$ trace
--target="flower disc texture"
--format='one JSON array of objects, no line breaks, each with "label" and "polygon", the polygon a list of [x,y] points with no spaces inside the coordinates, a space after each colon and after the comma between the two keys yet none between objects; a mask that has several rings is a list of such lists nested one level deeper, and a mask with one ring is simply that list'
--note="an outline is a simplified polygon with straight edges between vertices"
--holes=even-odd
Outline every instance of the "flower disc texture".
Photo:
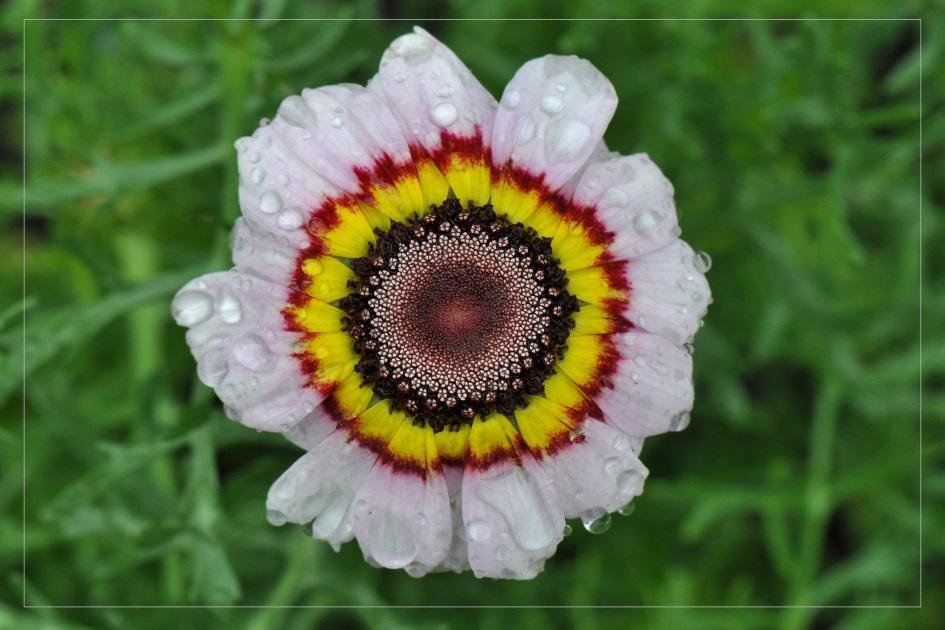
[{"label": "flower disc texture", "polygon": [[201,380],[216,391],[230,417],[257,430],[280,432],[306,452],[273,484],[266,502],[272,524],[298,523],[334,547],[356,538],[368,562],[418,576],[437,570],[472,571],[479,577],[528,579],[540,572],[564,535],[566,517],[590,523],[624,507],[641,491],[648,472],[638,457],[644,437],[685,428],[693,401],[691,343],[710,300],[703,259],[680,239],[672,186],[645,154],[622,156],[608,151],[601,139],[618,103],[612,84],[585,59],[549,55],[522,65],[497,103],[450,50],[420,28],[393,41],[367,87],[345,84],[306,90],[283,101],[274,119],[237,142],[241,214],[232,233],[234,269],[193,279],[175,295],[171,313],[185,327]]}]

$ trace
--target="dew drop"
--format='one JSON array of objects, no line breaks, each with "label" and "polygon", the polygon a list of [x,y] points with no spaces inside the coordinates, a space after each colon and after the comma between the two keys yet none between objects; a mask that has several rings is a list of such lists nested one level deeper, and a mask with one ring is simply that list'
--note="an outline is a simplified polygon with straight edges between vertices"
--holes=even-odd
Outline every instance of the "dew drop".
[{"label": "dew drop", "polygon": [[248,159],[251,163],[258,163],[261,159],[261,154],[258,152],[251,152],[253,153],[249,154]]},{"label": "dew drop", "polygon": [[694,351],[694,345],[688,342],[683,344],[684,349],[688,354],[693,355]]},{"label": "dew drop", "polygon": [[630,444],[630,440],[625,434],[621,434],[614,438],[613,442],[613,446],[615,450],[624,451],[629,450]]},{"label": "dew drop", "polygon": [[340,116],[336,116],[332,118],[331,123],[332,126],[337,129],[342,127],[344,123],[342,118]]},{"label": "dew drop", "polygon": [[608,474],[612,475],[616,475],[623,467],[622,460],[616,457],[605,459],[603,465],[604,471]]},{"label": "dew drop", "polygon": [[701,251],[695,253],[692,262],[693,265],[696,270],[701,273],[706,273],[711,269],[712,263],[712,259],[708,253]]},{"label": "dew drop", "polygon": [[556,114],[562,110],[563,106],[562,100],[558,97],[553,95],[544,97],[541,102],[541,109],[546,113],[550,115]]},{"label": "dew drop", "polygon": [[262,183],[265,178],[266,173],[264,169],[260,166],[256,166],[251,170],[250,175],[250,180],[252,183],[257,185]]},{"label": "dew drop", "polygon": [[529,142],[534,137],[535,129],[535,124],[528,116],[522,119],[516,134],[516,144],[523,145]]},{"label": "dew drop", "polygon": [[469,539],[476,542],[481,542],[487,540],[491,534],[491,527],[486,521],[476,519],[470,522],[466,528],[466,532]]},{"label": "dew drop", "polygon": [[267,510],[267,519],[269,523],[275,526],[280,526],[284,525],[287,521],[286,516],[282,513],[276,510]]},{"label": "dew drop", "polygon": [[406,76],[403,72],[398,72],[393,75],[394,82],[398,83],[402,83],[406,80]]},{"label": "dew drop", "polygon": [[176,295],[171,306],[171,313],[177,324],[181,326],[190,327],[206,320],[213,313],[213,304],[212,297],[203,291],[185,290]]},{"label": "dew drop", "polygon": [[621,207],[629,203],[629,198],[625,192],[619,188],[614,187],[607,190],[603,197],[600,205],[602,208],[613,207]]},{"label": "dew drop", "polygon": [[632,496],[638,492],[642,477],[640,473],[634,469],[623,471],[617,478],[617,490],[620,496]]},{"label": "dew drop", "polygon": [[545,139],[545,153],[549,161],[569,161],[575,159],[587,145],[591,135],[591,128],[583,122],[574,118],[562,118],[549,125]]},{"label": "dew drop", "polygon": [[580,515],[584,527],[590,534],[603,534],[609,530],[611,523],[611,515],[602,508],[591,508]]},{"label": "dew drop", "polygon": [[509,552],[507,547],[501,545],[496,548],[495,555],[497,561],[502,562],[506,561],[509,556]]},{"label": "dew drop", "polygon": [[282,207],[282,201],[278,193],[271,191],[267,191],[260,196],[259,201],[260,210],[264,213],[268,214],[272,214],[279,211]]},{"label": "dew drop", "polygon": [[234,343],[232,350],[233,357],[239,363],[248,369],[255,371],[262,371],[268,369],[273,364],[273,354],[265,343],[262,338],[254,334],[247,334],[239,337]]},{"label": "dew drop", "polygon": [[619,509],[618,513],[623,516],[630,516],[635,510],[635,505],[633,501],[631,501]]},{"label": "dew drop", "polygon": [[559,93],[563,93],[567,91],[567,85],[562,83],[560,83],[555,86],[555,88]]},{"label": "dew drop", "polygon": [[457,118],[457,108],[451,103],[442,103],[435,106],[431,111],[431,118],[440,127],[447,127],[453,124]]},{"label": "dew drop", "polygon": [[570,443],[577,443],[582,441],[585,439],[586,433],[583,428],[578,428],[569,432],[568,436]]},{"label": "dew drop", "polygon": [[686,429],[690,422],[690,414],[687,412],[681,412],[672,418],[669,428],[670,431],[681,431]]},{"label": "dew drop", "polygon": [[565,523],[563,531],[563,536],[566,537],[570,536],[573,532],[573,529],[571,525],[567,523]]},{"label": "dew drop", "polygon": [[514,109],[519,104],[521,95],[517,90],[508,90],[504,95],[502,99],[502,105],[510,109]]},{"label": "dew drop", "polygon": [[649,210],[645,210],[636,216],[633,222],[633,226],[635,231],[642,236],[649,234],[652,229],[657,225],[657,217]]},{"label": "dew drop", "polygon": [[436,95],[441,98],[448,98],[453,95],[454,91],[452,87],[448,85],[443,85],[436,91]]},{"label": "dew drop", "polygon": [[292,230],[301,226],[303,222],[302,214],[298,209],[292,208],[287,208],[280,213],[277,218],[277,225],[281,228],[287,230]]},{"label": "dew drop", "polygon": [[228,291],[224,291],[221,295],[216,305],[217,314],[221,321],[227,324],[237,324],[242,318],[242,308],[238,299]]},{"label": "dew drop", "polygon": [[393,55],[401,57],[411,65],[419,63],[429,56],[432,51],[433,43],[425,37],[415,33],[408,33],[397,38],[391,45],[389,49]]}]

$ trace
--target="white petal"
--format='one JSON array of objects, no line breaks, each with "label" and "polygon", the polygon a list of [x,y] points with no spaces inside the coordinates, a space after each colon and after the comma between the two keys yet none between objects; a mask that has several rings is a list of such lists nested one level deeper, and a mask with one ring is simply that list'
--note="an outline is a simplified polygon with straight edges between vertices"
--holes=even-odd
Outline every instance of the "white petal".
[{"label": "white petal", "polygon": [[629,156],[619,156],[590,163],[575,187],[572,198],[576,205],[595,207],[595,215],[615,238],[608,251],[618,260],[630,259],[663,247],[677,238],[679,229],[672,185],[645,153]]},{"label": "white petal", "polygon": [[693,403],[692,358],[689,353],[659,336],[637,330],[615,335],[616,347],[621,357],[607,387],[597,394],[594,401],[604,413],[608,422],[632,436],[645,437],[684,427]]},{"label": "white petal", "polygon": [[544,175],[544,183],[552,190],[557,190],[576,174],[597,147],[617,106],[617,97],[611,83],[588,61],[571,56],[548,55],[528,62],[520,68],[504,92],[496,118],[493,140],[493,163],[500,168],[508,161],[535,175]]},{"label": "white petal", "polygon": [[692,340],[707,309],[711,294],[706,278],[694,265],[695,253],[687,243],[678,239],[661,249],[641,256],[629,262],[626,271],[631,288],[630,302],[625,315],[637,327],[661,336],[679,346]]},{"label": "white petal", "polygon": [[404,134],[411,142],[423,147],[432,155],[441,147],[441,132],[445,131],[460,137],[473,137],[479,129],[485,144],[490,143],[496,106],[496,101],[452,51],[423,29],[416,26],[413,32],[404,35],[395,40],[383,55],[378,73],[369,83],[368,88],[383,95],[395,112]]},{"label": "white petal", "polygon": [[289,286],[296,267],[296,260],[300,249],[289,239],[254,227],[243,217],[237,219],[230,236],[230,241],[234,265],[239,272],[260,277],[281,286]]},{"label": "white petal", "polygon": [[629,437],[620,430],[592,418],[587,418],[582,426],[584,440],[570,445],[542,459],[541,465],[553,480],[566,518],[575,518],[590,510],[601,509],[607,512],[612,512],[624,506],[642,491],[643,481],[649,473],[637,457],[642,440]]},{"label": "white petal", "polygon": [[176,294],[171,309],[178,323],[188,327],[186,339],[198,364],[198,377],[215,390],[230,417],[256,429],[270,431],[286,431],[303,418],[312,413],[323,397],[316,389],[304,385],[309,381],[292,355],[292,348],[300,335],[284,330],[281,310],[285,304],[288,290],[255,277],[231,271],[208,274],[191,281]]},{"label": "white petal", "polygon": [[377,458],[375,454],[349,441],[346,432],[339,430],[330,435],[311,451],[302,456],[271,486],[267,499],[267,514],[271,523],[278,525],[288,522],[303,524],[311,523],[312,537],[329,541],[336,550],[343,543],[353,538],[349,509]]},{"label": "white petal", "polygon": [[442,472],[429,471],[425,479],[418,474],[398,472],[378,459],[355,500],[352,520],[354,531],[363,552],[381,566],[394,569],[407,568],[411,575],[417,577],[428,572],[442,562],[448,553],[453,532],[448,491]]},{"label": "white petal", "polygon": [[564,516],[550,487],[552,482],[532,459],[524,459],[521,466],[508,462],[495,465],[484,471],[469,468],[464,473],[462,495],[463,505],[462,509],[470,566],[477,577],[529,579],[541,571],[545,559],[552,555],[563,536]]}]

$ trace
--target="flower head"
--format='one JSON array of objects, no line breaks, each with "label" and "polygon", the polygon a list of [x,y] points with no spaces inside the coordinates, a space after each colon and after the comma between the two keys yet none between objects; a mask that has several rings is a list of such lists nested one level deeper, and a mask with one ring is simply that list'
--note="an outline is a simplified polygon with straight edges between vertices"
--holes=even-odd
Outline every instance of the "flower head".
[{"label": "flower head", "polygon": [[607,151],[601,139],[618,101],[611,83],[586,60],[551,55],[525,63],[497,103],[451,51],[419,27],[392,42],[368,86],[340,85],[308,90],[284,100],[273,120],[237,142],[242,214],[231,235],[235,268],[189,282],[173,300],[172,312],[187,334],[201,380],[216,391],[230,417],[258,430],[279,431],[306,451],[272,486],[266,503],[271,523],[299,522],[336,548],[355,537],[368,562],[419,576],[433,570],[471,570],[478,576],[521,579],[535,576],[563,538],[566,518],[582,518],[591,530],[641,492],[647,471],[637,456],[646,436],[684,428],[693,402],[691,342],[710,299],[703,261],[679,236],[672,186],[644,153],[625,157]]}]

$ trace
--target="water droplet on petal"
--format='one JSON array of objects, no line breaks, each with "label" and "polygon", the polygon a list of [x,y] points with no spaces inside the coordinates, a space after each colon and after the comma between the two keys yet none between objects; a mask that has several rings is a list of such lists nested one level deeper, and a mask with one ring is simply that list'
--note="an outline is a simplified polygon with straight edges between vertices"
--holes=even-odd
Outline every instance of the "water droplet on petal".
[{"label": "water droplet on petal", "polygon": [[496,548],[495,555],[497,561],[502,562],[506,561],[509,556],[509,552],[507,547],[501,545]]},{"label": "water droplet on petal", "polygon": [[292,208],[287,208],[278,215],[277,220],[277,225],[281,228],[287,230],[292,230],[301,226],[303,222],[303,218],[302,214],[298,209]]},{"label": "water droplet on petal", "polygon": [[398,72],[393,75],[394,82],[398,83],[402,83],[406,80],[406,76],[403,72]]},{"label": "water droplet on petal", "polygon": [[267,519],[269,523],[275,526],[279,526],[284,525],[287,521],[286,516],[282,513],[276,510],[267,510]]},{"label": "water droplet on petal", "polygon": [[516,145],[523,145],[529,142],[533,138],[535,131],[535,125],[531,118],[525,117],[521,121],[516,134]]},{"label": "water droplet on petal", "polygon": [[256,166],[251,170],[250,175],[250,180],[252,183],[257,185],[262,183],[265,178],[266,173],[264,169],[260,166]]},{"label": "water droplet on petal", "polygon": [[578,428],[569,432],[568,437],[570,442],[575,443],[583,441],[585,438],[586,433],[583,428]]},{"label": "water droplet on petal", "polygon": [[176,295],[171,306],[171,313],[177,324],[181,326],[190,327],[206,320],[213,313],[213,304],[212,297],[203,291],[185,290]]},{"label": "water droplet on petal", "polygon": [[563,93],[567,91],[568,86],[566,84],[560,83],[555,86],[555,88],[559,93]]},{"label": "water droplet on petal", "polygon": [[563,107],[563,102],[558,96],[545,96],[541,102],[541,108],[546,114],[552,115],[560,112]]},{"label": "water droplet on petal", "polygon": [[413,65],[417,64],[429,57],[433,47],[433,42],[427,38],[419,34],[413,33],[408,33],[397,38],[391,45],[389,49],[392,54],[403,58],[408,64]]},{"label": "water droplet on petal", "polygon": [[631,501],[619,509],[618,513],[623,516],[630,516],[635,510],[635,505],[633,501]]},{"label": "water droplet on petal", "polygon": [[705,273],[710,270],[712,263],[712,259],[708,253],[700,251],[695,253],[692,262],[695,269],[701,273]]},{"label": "water droplet on petal", "polygon": [[640,485],[642,481],[642,475],[635,469],[631,469],[623,472],[617,477],[617,490],[620,496],[632,496],[638,493]]},{"label": "water droplet on petal", "polygon": [[469,539],[476,542],[481,542],[487,540],[491,534],[491,527],[486,521],[476,519],[470,522],[466,528],[466,532]]},{"label": "water droplet on petal", "polygon": [[609,530],[611,523],[611,515],[602,508],[592,508],[579,515],[585,528],[590,534],[602,534]]},{"label": "water droplet on petal", "polygon": [[623,469],[623,464],[622,460],[616,457],[612,457],[614,458],[609,458],[604,461],[603,467],[606,473],[611,475],[615,475]]},{"label": "water droplet on petal", "polygon": [[501,104],[509,109],[513,109],[519,104],[520,100],[520,93],[516,90],[509,90],[503,96]]},{"label": "water droplet on petal", "polygon": [[564,526],[563,533],[564,537],[570,536],[573,532],[573,529],[571,525],[567,523],[566,522]]},{"label": "water droplet on petal", "polygon": [[642,236],[647,235],[656,225],[658,221],[655,215],[650,210],[645,210],[636,216],[633,222],[633,226],[636,232]]},{"label": "water droplet on petal", "polygon": [[256,371],[262,371],[268,369],[273,364],[273,354],[260,336],[253,334],[245,334],[236,339],[232,348],[232,353],[236,361],[248,369]]},{"label": "water droplet on petal", "polygon": [[456,121],[457,117],[457,108],[451,103],[442,103],[435,106],[432,110],[430,115],[433,121],[440,127],[448,127]]},{"label": "water droplet on petal", "polygon": [[436,91],[436,95],[442,98],[449,98],[454,92],[453,88],[448,85],[443,85]]},{"label": "water droplet on petal", "polygon": [[424,527],[427,523],[427,519],[426,515],[421,512],[416,515],[415,520],[417,526]]},{"label": "water droplet on petal", "polygon": [[694,345],[688,342],[683,344],[683,347],[686,352],[691,355],[694,353]]},{"label": "water droplet on petal", "polygon": [[343,119],[339,116],[335,116],[331,121],[331,125],[335,128],[340,128],[344,125]]},{"label": "water droplet on petal", "polygon": [[259,201],[260,210],[264,213],[268,214],[272,214],[279,211],[282,207],[282,201],[278,193],[271,191],[267,191],[260,196]]},{"label": "water droplet on petal", "polygon": [[681,431],[686,429],[690,422],[690,414],[687,412],[681,412],[672,418],[669,428],[670,431]]},{"label": "water droplet on petal", "polygon": [[615,450],[624,451],[629,450],[630,445],[630,441],[628,437],[624,434],[620,434],[614,438],[613,442],[613,446]]},{"label": "water droplet on petal", "polygon": [[242,318],[242,308],[238,299],[228,291],[224,291],[221,295],[216,305],[217,314],[221,321],[227,324],[237,324]]},{"label": "water droplet on petal", "polygon": [[574,118],[562,118],[551,123],[548,127],[545,139],[545,154],[549,161],[569,161],[575,159],[587,145],[591,135],[591,128],[582,121]]}]

